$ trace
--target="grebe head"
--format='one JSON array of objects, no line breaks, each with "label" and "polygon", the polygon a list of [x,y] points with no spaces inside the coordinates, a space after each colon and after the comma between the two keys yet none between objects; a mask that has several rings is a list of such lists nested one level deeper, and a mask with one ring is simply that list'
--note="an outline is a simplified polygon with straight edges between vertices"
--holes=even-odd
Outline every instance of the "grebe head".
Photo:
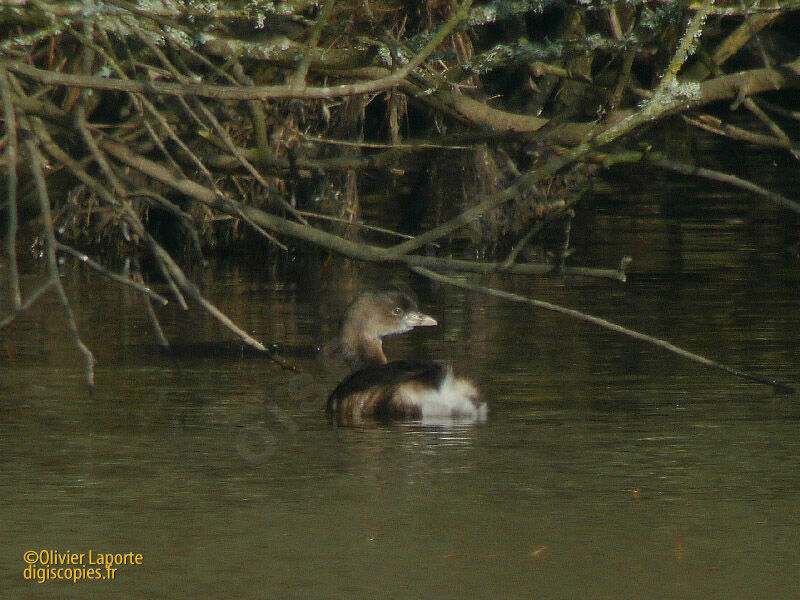
[{"label": "grebe head", "polygon": [[437,325],[437,321],[431,317],[418,311],[416,304],[408,295],[400,292],[367,292],[358,296],[349,307],[344,318],[342,330],[360,331],[360,337],[371,339],[407,332],[416,327],[433,326]]},{"label": "grebe head", "polygon": [[437,326],[436,320],[418,310],[415,302],[406,294],[399,292],[366,292],[359,295],[349,306],[344,316],[336,346],[347,364],[354,370],[373,363],[386,363],[387,359],[383,352],[381,339],[386,336],[407,332],[416,327]]}]

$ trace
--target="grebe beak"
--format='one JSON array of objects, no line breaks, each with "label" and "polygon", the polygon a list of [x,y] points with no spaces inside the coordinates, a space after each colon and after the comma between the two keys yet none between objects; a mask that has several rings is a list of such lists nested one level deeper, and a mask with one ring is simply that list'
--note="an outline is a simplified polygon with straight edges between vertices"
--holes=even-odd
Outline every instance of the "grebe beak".
[{"label": "grebe beak", "polygon": [[437,321],[433,318],[425,314],[417,312],[409,312],[403,317],[403,321],[409,328],[418,327],[434,326],[437,325]]}]

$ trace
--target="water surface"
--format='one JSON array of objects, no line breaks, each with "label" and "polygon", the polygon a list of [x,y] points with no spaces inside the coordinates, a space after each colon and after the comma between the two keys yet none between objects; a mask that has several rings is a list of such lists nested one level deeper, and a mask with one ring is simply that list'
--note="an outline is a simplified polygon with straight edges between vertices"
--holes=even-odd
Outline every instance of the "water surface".
[{"label": "water surface", "polygon": [[[202,276],[205,292],[239,324],[263,341],[279,343],[302,375],[217,343],[231,336],[195,306],[187,314],[172,306],[160,312],[180,364],[156,351],[145,311],[136,295],[69,265],[63,272],[84,335],[98,357],[96,394],[87,395],[81,365],[51,296],[0,336],[0,540],[0,585],[9,597],[320,598],[499,597],[590,598],[797,598],[800,567],[800,409],[796,398],[692,364],[650,346],[556,315],[411,278],[402,271],[334,261],[322,267],[297,267],[286,277],[239,264],[217,263]],[[635,258],[628,284],[587,279],[483,278],[476,281],[583,310],[657,336],[741,369],[797,383],[800,280],[796,259],[786,253],[797,233],[786,214],[727,191],[671,178],[643,188],[645,179],[619,181],[606,193],[597,193],[575,222],[576,263],[612,267],[627,253]],[[338,378],[310,350],[330,338],[346,301],[356,290],[389,281],[409,286],[441,326],[387,341],[389,356],[442,358],[479,382],[492,408],[488,423],[425,427],[417,424],[335,429],[325,421],[322,406]],[[143,554],[143,565],[120,567],[114,581],[38,584],[23,580],[24,552],[43,549]],[[675,196],[692,197],[694,204],[676,206]],[[38,279],[34,271],[25,276],[26,290]]]}]

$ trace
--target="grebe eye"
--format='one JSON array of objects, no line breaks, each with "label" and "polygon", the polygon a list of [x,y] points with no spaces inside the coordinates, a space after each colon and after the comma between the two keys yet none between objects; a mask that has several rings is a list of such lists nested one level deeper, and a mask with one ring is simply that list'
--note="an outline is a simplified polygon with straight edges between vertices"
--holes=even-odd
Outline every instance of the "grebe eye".
[{"label": "grebe eye", "polygon": [[402,308],[399,306],[395,306],[392,310],[393,314],[398,315],[402,313]]}]

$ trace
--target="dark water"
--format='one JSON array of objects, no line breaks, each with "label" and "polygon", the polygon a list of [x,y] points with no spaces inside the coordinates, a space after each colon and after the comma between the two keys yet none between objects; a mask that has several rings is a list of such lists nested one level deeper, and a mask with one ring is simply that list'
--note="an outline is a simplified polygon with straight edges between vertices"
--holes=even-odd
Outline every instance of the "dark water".
[{"label": "dark water", "polygon": [[[65,268],[65,283],[75,302],[81,329],[98,358],[96,395],[87,397],[81,365],[51,296],[0,336],[0,586],[4,597],[459,598],[798,598],[800,588],[800,405],[798,399],[694,365],[656,349],[560,316],[412,279],[404,271],[333,262],[323,268],[297,269],[287,280],[251,267],[218,264],[202,276],[206,293],[239,324],[262,340],[279,343],[305,373],[291,373],[262,358],[238,355],[234,348],[202,345],[231,337],[196,306],[187,314],[172,306],[160,313],[182,368],[154,350],[146,314],[136,295],[72,267]],[[480,282],[586,311],[657,336],[741,369],[799,384],[800,281],[797,261],[786,252],[796,240],[795,220],[752,199],[680,179],[621,180],[595,197],[575,222],[576,264],[613,266],[627,253],[635,258],[628,284],[594,280],[484,279]],[[328,425],[321,409],[337,378],[306,351],[330,338],[345,301],[356,289],[393,281],[413,288],[441,326],[388,341],[389,355],[444,358],[479,382],[492,408],[487,424],[433,427],[412,424],[339,430]],[[113,581],[31,583],[23,578],[25,551],[141,553],[142,565],[119,566]],[[789,174],[773,188],[792,186]]]}]

